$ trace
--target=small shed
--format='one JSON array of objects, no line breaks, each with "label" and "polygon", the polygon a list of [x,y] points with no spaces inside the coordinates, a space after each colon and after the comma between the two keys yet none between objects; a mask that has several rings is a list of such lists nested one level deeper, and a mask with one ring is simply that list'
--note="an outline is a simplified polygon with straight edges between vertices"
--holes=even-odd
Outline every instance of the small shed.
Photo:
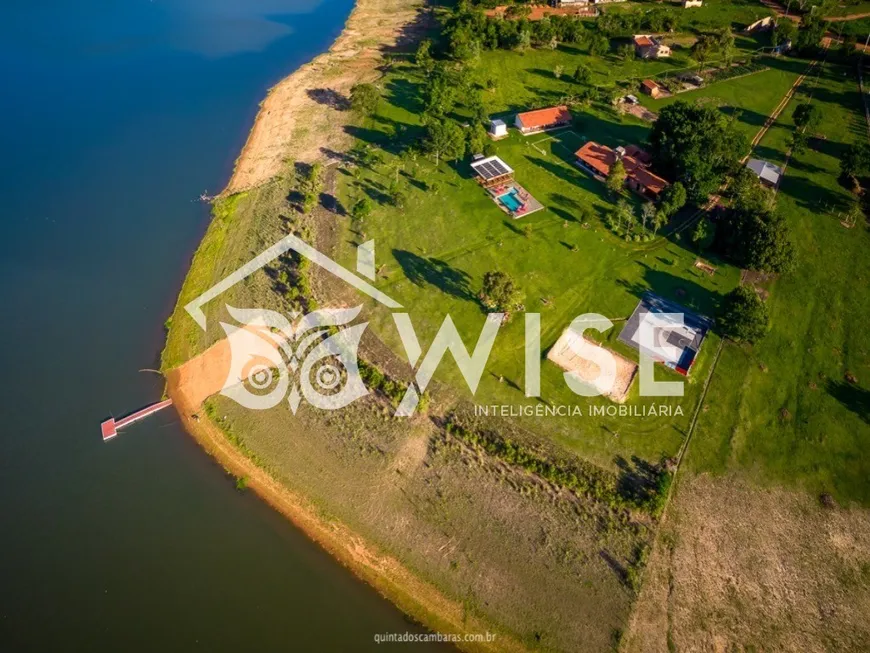
[{"label": "small shed", "polygon": [[749,169],[758,177],[760,182],[765,186],[771,188],[775,188],[778,184],[783,173],[782,168],[764,160],[756,159],[750,159],[745,166]]},{"label": "small shed", "polygon": [[663,95],[664,89],[654,81],[650,79],[647,79],[642,81],[641,87],[641,91],[646,94],[653,98],[657,98]]},{"label": "small shed", "polygon": [[507,128],[507,124],[503,120],[499,119],[491,119],[490,122],[489,135],[496,139],[505,137],[508,135]]}]

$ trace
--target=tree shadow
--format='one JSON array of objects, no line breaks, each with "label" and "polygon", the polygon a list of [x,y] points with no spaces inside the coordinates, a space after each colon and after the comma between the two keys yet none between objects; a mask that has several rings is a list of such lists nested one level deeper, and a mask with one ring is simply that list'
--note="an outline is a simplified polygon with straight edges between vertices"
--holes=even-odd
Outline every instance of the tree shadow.
[{"label": "tree shadow", "polygon": [[346,111],[350,109],[351,105],[349,98],[334,89],[324,88],[310,89],[306,92],[310,98],[319,104],[332,108],[338,111]]},{"label": "tree shadow", "polygon": [[614,461],[619,471],[617,486],[617,491],[622,498],[636,505],[643,505],[655,496],[661,472],[658,467],[636,456],[632,456],[630,461],[621,456],[617,456]]},{"label": "tree shadow", "polygon": [[870,391],[864,389],[854,384],[844,381],[829,381],[826,388],[829,394],[846,408],[862,419],[865,423],[870,424]]},{"label": "tree shadow", "polygon": [[405,250],[393,249],[392,254],[401,267],[407,279],[416,285],[421,287],[427,284],[434,286],[443,292],[457,298],[470,301],[476,301],[476,298],[469,285],[470,277],[466,272],[456,269],[440,259],[422,257]]},{"label": "tree shadow", "polygon": [[[723,293],[711,290],[690,279],[679,277],[671,273],[655,269],[638,260],[637,264],[644,268],[643,282],[631,282],[624,279],[618,279],[617,283],[639,298],[650,291],[664,298],[670,300],[708,317],[714,317],[717,313],[723,297]],[[690,274],[696,274],[699,279],[710,279],[702,271],[692,268]],[[709,283],[718,284],[715,278]]]},{"label": "tree shadow", "polygon": [[339,216],[345,216],[347,213],[342,203],[333,194],[322,192],[319,197],[320,205],[325,209]]}]

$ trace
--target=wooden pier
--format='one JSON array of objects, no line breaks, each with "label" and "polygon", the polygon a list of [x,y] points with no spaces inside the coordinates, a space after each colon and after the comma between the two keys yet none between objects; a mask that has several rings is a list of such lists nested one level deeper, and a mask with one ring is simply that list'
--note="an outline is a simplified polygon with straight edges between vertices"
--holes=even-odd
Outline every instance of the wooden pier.
[{"label": "wooden pier", "polygon": [[101,433],[104,442],[112,439],[118,435],[118,430],[134,422],[145,418],[173,404],[172,400],[168,399],[148,406],[120,419],[110,418],[101,423]]}]

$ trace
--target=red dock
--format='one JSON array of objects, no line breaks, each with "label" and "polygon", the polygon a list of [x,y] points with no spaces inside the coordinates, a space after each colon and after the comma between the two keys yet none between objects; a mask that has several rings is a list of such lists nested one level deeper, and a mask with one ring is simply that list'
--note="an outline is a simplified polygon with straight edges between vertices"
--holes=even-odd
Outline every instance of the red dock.
[{"label": "red dock", "polygon": [[101,423],[101,432],[103,441],[107,441],[118,435],[118,429],[149,416],[173,404],[172,400],[168,399],[163,401],[153,404],[120,419],[109,418]]}]

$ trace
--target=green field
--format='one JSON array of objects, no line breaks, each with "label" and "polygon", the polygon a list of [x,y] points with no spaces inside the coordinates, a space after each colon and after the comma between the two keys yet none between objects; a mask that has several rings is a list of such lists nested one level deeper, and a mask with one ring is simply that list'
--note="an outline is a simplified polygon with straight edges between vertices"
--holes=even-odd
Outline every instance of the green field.
[{"label": "green field", "polygon": [[736,116],[737,126],[751,139],[763,125],[770,112],[782,99],[799,75],[807,69],[808,62],[794,59],[767,57],[761,60],[769,69],[741,77],[710,84],[697,90],[677,94],[667,98],[655,100],[646,95],[640,96],[641,102],[651,110],[657,113],[662,108],[678,100],[697,102],[718,107],[728,115]]},{"label": "green field", "polygon": [[[798,263],[796,271],[775,281],[771,287],[772,330],[765,340],[752,349],[727,344],[712,383],[708,400],[709,410],[702,414],[687,462],[693,470],[725,472],[740,469],[749,470],[756,482],[796,484],[816,493],[829,492],[841,500],[870,504],[868,444],[868,375],[870,371],[870,333],[865,326],[870,315],[867,299],[870,268],[866,254],[869,242],[865,226],[844,229],[837,216],[850,195],[837,181],[840,155],[847,144],[867,137],[856,80],[851,70],[837,66],[825,66],[816,83],[809,79],[796,101],[810,97],[824,107],[824,120],[810,149],[792,159],[779,194],[779,203],[794,229]],[[756,150],[759,157],[783,161],[793,102]],[[844,380],[847,372],[857,377],[857,385]]]},{"label": "green field", "polygon": [[[574,166],[574,152],[590,138],[611,146],[644,143],[649,125],[599,107],[580,112],[574,129],[525,137],[512,130],[509,138],[494,144],[499,155],[515,169],[515,178],[547,209],[518,220],[511,220],[476,183],[466,162],[437,167],[426,157],[403,163],[390,151],[393,133],[416,134],[419,126],[414,95],[407,90],[419,88],[420,78],[413,66],[397,66],[384,82],[385,96],[376,114],[355,131],[360,139],[387,149],[383,162],[357,176],[340,175],[339,198],[345,207],[366,196],[378,202],[374,214],[359,227],[348,224],[347,234],[339,238],[339,260],[352,268],[355,260],[355,245],[363,239],[376,239],[380,272],[378,287],[408,307],[423,342],[430,341],[448,312],[468,342],[475,341],[485,316],[477,297],[484,273],[498,268],[518,280],[524,293],[526,311],[542,313],[542,346],[550,347],[575,316],[590,312],[601,313],[617,322],[604,336],[608,346],[636,361],[636,352],[616,341],[623,319],[630,315],[643,291],[652,290],[709,316],[715,315],[720,298],[737,284],[737,270],[719,261],[717,274],[710,276],[692,267],[700,254],[669,228],[653,243],[628,243],[606,230],[602,218],[614,204],[602,184]],[[682,399],[639,398],[635,386],[630,401],[635,405],[680,404],[684,416],[625,419],[604,417],[520,419],[527,427],[610,469],[617,457],[639,456],[650,461],[676,452],[688,425],[709,360],[718,345],[715,335],[707,343]],[[523,323],[519,318],[504,326],[474,400],[479,405],[535,403],[523,396]],[[607,399],[585,400],[574,395],[562,380],[561,371],[548,362],[543,363],[542,399],[553,404],[607,405]],[[381,338],[396,352],[402,352],[389,312],[374,310],[373,327]],[[439,379],[455,389],[465,387],[452,361],[444,361]],[[408,197],[401,208],[389,205],[384,191],[397,180]],[[481,74],[505,65],[504,53],[486,53],[481,64]],[[682,379],[665,369],[658,370],[659,378]],[[538,66],[538,60],[526,56],[515,61]],[[511,96],[500,85],[495,98]],[[502,109],[511,107],[494,100],[492,106]],[[471,399],[466,389],[458,398]]]}]

